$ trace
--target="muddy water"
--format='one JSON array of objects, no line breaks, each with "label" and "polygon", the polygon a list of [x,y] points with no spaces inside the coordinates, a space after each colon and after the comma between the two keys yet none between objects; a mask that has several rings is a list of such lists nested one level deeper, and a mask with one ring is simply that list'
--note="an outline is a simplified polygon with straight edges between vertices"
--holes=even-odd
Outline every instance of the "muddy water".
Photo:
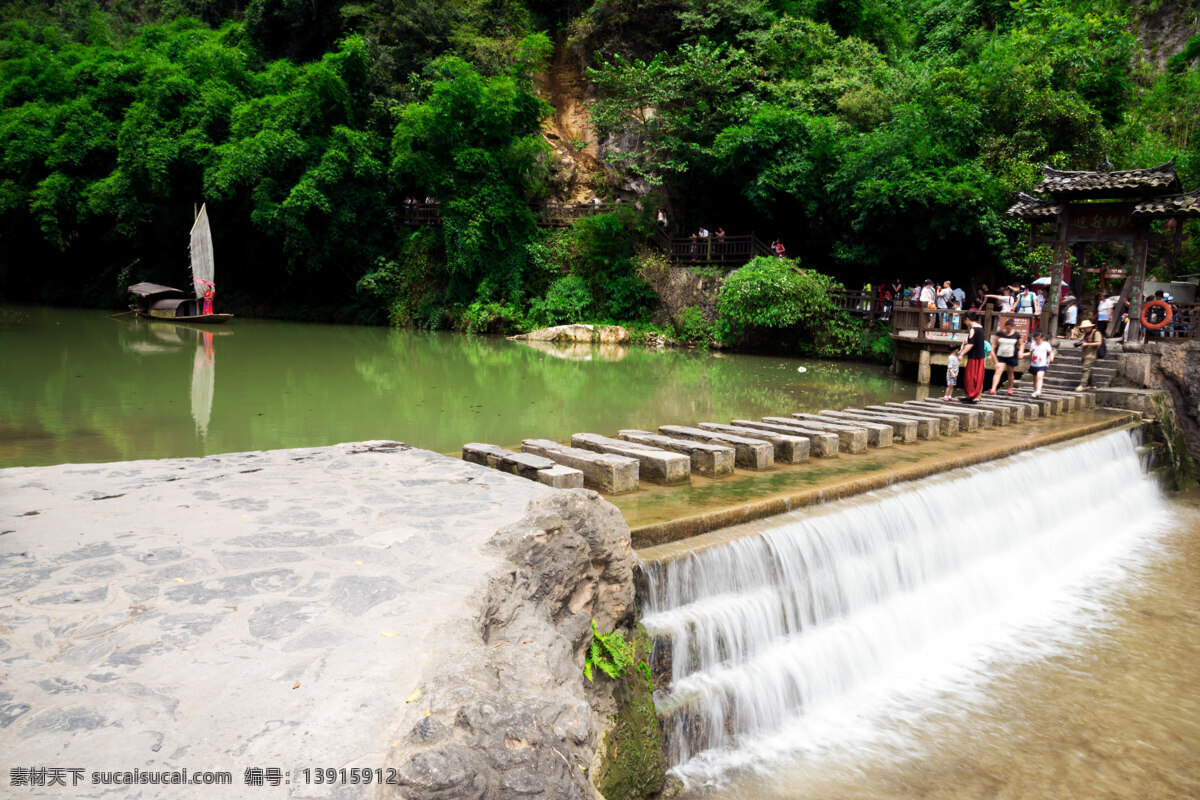
[{"label": "muddy water", "polygon": [[[695,784],[683,795],[688,798],[838,799],[873,800],[1011,798],[1200,798],[1200,490],[1173,499],[1176,522],[1170,529],[1144,542],[1114,571],[1080,595],[1081,612],[1059,626],[1043,627],[1012,644],[1015,655],[995,657],[980,674],[947,682],[940,691],[900,693],[880,698],[875,707],[853,716],[816,721],[796,750],[742,766],[705,786]],[[1024,524],[1018,508],[1012,524]]]}]

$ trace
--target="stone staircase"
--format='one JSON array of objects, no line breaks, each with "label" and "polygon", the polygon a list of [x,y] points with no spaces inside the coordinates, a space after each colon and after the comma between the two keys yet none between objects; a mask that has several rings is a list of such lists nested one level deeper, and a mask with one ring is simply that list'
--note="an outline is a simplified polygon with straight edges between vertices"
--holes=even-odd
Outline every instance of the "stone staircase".
[{"label": "stone staircase", "polygon": [[[1075,342],[1067,340],[1058,340],[1055,344],[1057,350],[1054,362],[1050,366],[1044,379],[1044,388],[1071,391],[1078,385],[1082,374],[1082,349],[1074,346]],[[1097,360],[1093,368],[1093,379],[1097,388],[1107,387],[1116,372],[1122,345],[1120,339],[1106,339],[1107,353],[1105,358]],[[1020,380],[1021,385],[1033,385],[1033,374],[1026,371]]]}]

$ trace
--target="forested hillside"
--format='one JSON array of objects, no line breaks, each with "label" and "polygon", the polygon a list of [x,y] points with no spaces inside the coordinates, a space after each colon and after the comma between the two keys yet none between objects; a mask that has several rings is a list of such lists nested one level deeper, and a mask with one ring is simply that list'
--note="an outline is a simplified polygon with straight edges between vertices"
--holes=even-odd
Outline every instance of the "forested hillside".
[{"label": "forested hillside", "polygon": [[[1023,226],[1003,216],[1017,191],[1037,183],[1042,163],[1070,169],[1146,167],[1175,157],[1185,189],[1200,187],[1200,145],[1191,134],[1200,116],[1198,4],[1147,0],[620,0],[558,3],[541,0],[24,0],[0,9],[0,298],[116,307],[133,281],[186,284],[187,234],[196,204],[207,201],[214,228],[219,296],[226,310],[490,331],[579,319],[647,322],[656,303],[645,277],[653,265],[654,213],[665,208],[676,230],[717,229],[782,238],[799,262],[852,285],[865,279],[1031,275],[1040,265],[1026,253]],[[582,65],[591,129],[601,147],[546,136],[548,64],[566,51]],[[564,161],[595,152],[587,187],[621,206],[562,230],[539,229],[531,206],[570,194]],[[402,224],[405,197],[439,200],[443,225],[416,229]],[[1179,273],[1200,271],[1200,249],[1188,244]]]}]

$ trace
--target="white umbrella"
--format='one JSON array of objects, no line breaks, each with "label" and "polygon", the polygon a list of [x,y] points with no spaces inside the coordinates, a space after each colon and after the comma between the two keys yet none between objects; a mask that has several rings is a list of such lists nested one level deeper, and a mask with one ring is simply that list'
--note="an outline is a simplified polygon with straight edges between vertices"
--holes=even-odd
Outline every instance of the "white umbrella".
[{"label": "white umbrella", "polygon": [[[1033,281],[1030,285],[1039,285],[1046,286],[1050,285],[1051,281],[1050,277],[1042,277],[1038,279]],[[1066,287],[1070,285],[1066,282],[1061,282],[1061,286]]]}]

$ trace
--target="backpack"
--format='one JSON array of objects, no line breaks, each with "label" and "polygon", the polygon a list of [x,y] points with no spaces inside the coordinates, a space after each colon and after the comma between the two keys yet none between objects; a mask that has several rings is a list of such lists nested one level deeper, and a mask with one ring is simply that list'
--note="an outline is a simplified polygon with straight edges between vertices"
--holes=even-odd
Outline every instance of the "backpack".
[{"label": "backpack", "polygon": [[1099,346],[1097,354],[1098,359],[1104,359],[1107,355],[1107,346],[1105,341],[1102,336],[1100,345]]}]

